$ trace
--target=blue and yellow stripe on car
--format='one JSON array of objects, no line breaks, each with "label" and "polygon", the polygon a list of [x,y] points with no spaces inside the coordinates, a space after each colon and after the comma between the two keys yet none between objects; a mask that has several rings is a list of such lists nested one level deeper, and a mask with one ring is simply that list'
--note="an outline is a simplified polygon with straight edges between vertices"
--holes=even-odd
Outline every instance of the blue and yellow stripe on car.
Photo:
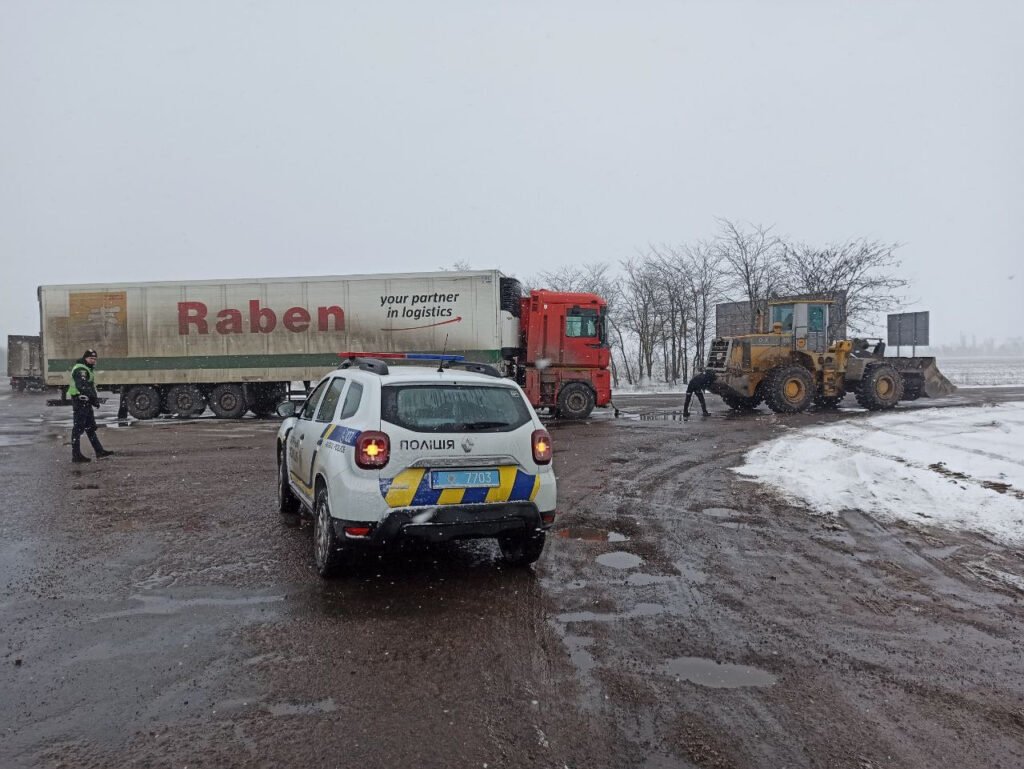
[{"label": "blue and yellow stripe on car", "polygon": [[409,468],[389,479],[380,479],[380,491],[390,508],[405,507],[533,501],[539,489],[540,483],[539,475],[531,475],[514,466],[498,467],[500,485],[493,487],[432,489],[430,483],[430,471],[425,468]]}]

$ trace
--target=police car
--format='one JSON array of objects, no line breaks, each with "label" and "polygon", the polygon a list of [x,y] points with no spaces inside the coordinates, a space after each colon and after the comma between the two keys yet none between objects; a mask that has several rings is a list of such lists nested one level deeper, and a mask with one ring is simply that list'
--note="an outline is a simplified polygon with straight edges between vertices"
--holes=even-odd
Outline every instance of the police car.
[{"label": "police car", "polygon": [[538,560],[556,512],[556,487],[550,438],[519,386],[488,365],[464,362],[459,356],[390,355],[429,365],[389,366],[382,355],[372,358],[350,355],[337,370],[322,378],[303,403],[285,402],[277,410],[284,419],[277,434],[278,487],[279,509],[284,514],[308,513],[314,517],[314,553],[317,570],[325,578],[344,566],[358,548],[395,545],[414,539],[434,542],[466,538],[496,538],[505,561],[523,566]]}]

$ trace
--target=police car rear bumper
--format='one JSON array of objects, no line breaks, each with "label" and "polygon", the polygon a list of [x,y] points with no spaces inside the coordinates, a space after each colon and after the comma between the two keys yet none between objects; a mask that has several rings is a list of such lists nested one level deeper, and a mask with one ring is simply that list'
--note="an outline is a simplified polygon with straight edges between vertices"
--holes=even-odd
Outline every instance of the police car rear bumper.
[{"label": "police car rear bumper", "polygon": [[355,527],[366,527],[368,523],[334,519],[335,532],[339,541],[384,546],[396,545],[405,540],[440,542],[457,539],[497,537],[504,534],[538,532],[548,528],[535,504],[530,501],[495,504],[447,505],[431,507],[393,510],[365,536],[353,536],[345,530]]}]

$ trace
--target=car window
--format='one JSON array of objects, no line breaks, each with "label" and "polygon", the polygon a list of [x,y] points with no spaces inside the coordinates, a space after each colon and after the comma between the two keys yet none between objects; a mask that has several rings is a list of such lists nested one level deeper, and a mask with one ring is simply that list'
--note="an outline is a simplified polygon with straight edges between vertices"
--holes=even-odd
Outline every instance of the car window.
[{"label": "car window", "polygon": [[311,420],[316,411],[316,407],[324,391],[328,385],[328,380],[324,380],[321,384],[317,386],[311,394],[307,398],[300,413],[299,418],[304,419]]},{"label": "car window", "polygon": [[345,419],[354,415],[358,410],[360,404],[363,391],[361,383],[353,382],[350,386],[345,398],[344,404],[338,419]]},{"label": "car window", "polygon": [[342,393],[346,379],[339,377],[332,379],[329,387],[317,411],[316,417],[316,421],[321,422],[328,422],[332,420]]},{"label": "car window", "polygon": [[382,388],[382,419],[402,427],[419,432],[465,432],[470,431],[501,432],[515,429],[530,421],[531,417],[528,407],[519,391],[507,386],[461,385],[453,384],[438,385],[395,385]]}]

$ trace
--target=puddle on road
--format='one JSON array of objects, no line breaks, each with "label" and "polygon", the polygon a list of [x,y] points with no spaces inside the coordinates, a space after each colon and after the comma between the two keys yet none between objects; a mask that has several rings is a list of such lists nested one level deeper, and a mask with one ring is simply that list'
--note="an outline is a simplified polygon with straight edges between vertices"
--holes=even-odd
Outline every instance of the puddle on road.
[{"label": "puddle on road", "polygon": [[312,715],[320,713],[328,713],[336,711],[338,708],[333,699],[329,698],[318,702],[302,703],[283,703],[271,704],[266,706],[267,711],[273,716]]},{"label": "puddle on road", "polygon": [[561,623],[584,622],[608,622],[620,619],[630,619],[649,616],[654,616],[665,612],[665,608],[662,604],[650,603],[640,603],[628,611],[621,613],[603,613],[584,611],[564,613],[557,616],[556,621]]},{"label": "puddle on road", "polygon": [[197,607],[216,607],[245,606],[281,602],[285,600],[285,595],[251,596],[232,598],[225,598],[203,597],[180,599],[164,596],[149,596],[137,594],[130,596],[129,600],[140,601],[142,605],[134,608],[97,616],[98,620],[137,615],[165,615],[174,614],[186,609]]},{"label": "puddle on road", "polygon": [[719,663],[711,659],[696,657],[683,657],[668,661],[662,668],[663,671],[676,677],[676,680],[693,682],[698,685],[713,688],[765,687],[774,685],[777,680],[776,676],[766,671],[750,666]]},{"label": "puddle on road", "polygon": [[602,565],[618,569],[628,569],[635,568],[643,562],[642,558],[634,554],[623,551],[615,551],[597,556],[596,561]]},{"label": "puddle on road", "polygon": [[622,542],[627,541],[627,537],[619,532],[606,530],[595,527],[573,527],[559,530],[555,532],[556,536],[565,539],[569,539],[585,541],[606,542]]}]

